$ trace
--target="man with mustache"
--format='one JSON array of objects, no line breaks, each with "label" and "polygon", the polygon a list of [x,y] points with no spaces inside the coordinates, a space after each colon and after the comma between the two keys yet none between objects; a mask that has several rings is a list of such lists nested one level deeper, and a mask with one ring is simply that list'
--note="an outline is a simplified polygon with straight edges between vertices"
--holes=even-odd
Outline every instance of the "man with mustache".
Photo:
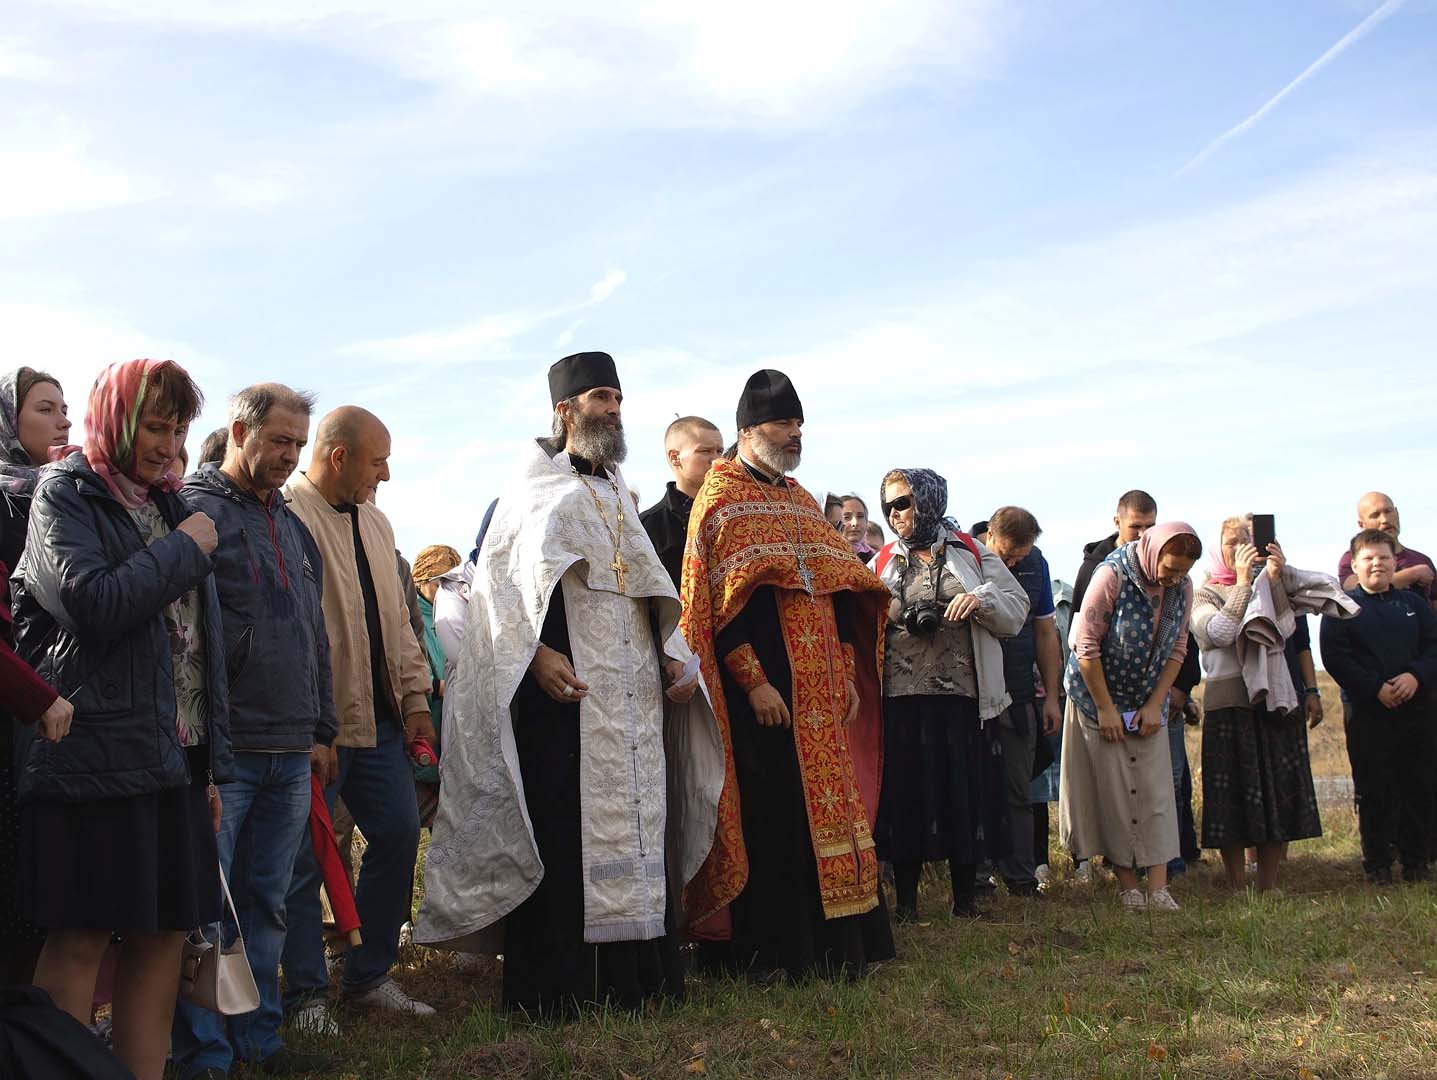
[{"label": "man with mustache", "polygon": [[813,497],[787,475],[800,464],[804,413],[794,386],[782,372],[763,369],[748,380],[737,408],[738,443],[709,470],[692,511],[682,586],[684,636],[699,656],[706,686],[720,688],[712,703],[729,754],[714,845],[698,877],[685,891],[685,910],[697,939],[731,943],[704,948],[707,959],[722,959],[757,978],[852,973],[894,955],[892,933],[880,896],[872,827],[876,809],[882,733],[878,645],[888,600],[887,590],[831,526]]},{"label": "man with mustache", "polygon": [[564,358],[549,369],[553,437],[528,443],[521,467],[501,493],[476,559],[466,632],[447,690],[440,801],[428,854],[416,941],[457,951],[503,953],[503,1004],[532,1015],[563,1016],[591,1003],[633,1009],[658,996],[681,998],[684,987],[671,888],[696,874],[712,839],[722,776],[722,746],[697,680],[683,677],[688,652],[676,633],[680,609],[674,586],[642,527],[619,466],[626,454],[618,373],[610,355],[591,351]]}]

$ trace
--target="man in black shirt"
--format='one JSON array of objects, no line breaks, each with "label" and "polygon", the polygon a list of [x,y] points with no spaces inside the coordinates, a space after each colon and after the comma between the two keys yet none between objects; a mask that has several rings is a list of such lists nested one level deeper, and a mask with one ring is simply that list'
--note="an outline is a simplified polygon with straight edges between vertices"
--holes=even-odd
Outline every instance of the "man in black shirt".
[{"label": "man in black shirt", "polygon": [[689,514],[696,496],[712,462],[724,453],[721,431],[711,421],[695,416],[685,416],[672,422],[665,432],[665,454],[674,477],[661,500],[640,515],[641,524],[653,543],[662,564],[671,576],[676,590],[681,584],[683,555],[687,537]]}]

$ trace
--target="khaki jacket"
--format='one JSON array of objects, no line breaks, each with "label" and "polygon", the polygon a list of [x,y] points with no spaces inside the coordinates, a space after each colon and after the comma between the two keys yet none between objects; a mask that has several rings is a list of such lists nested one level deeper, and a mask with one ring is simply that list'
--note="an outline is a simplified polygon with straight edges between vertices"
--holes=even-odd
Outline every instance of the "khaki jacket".
[{"label": "khaki jacket", "polygon": [[[310,530],[323,558],[323,612],[329,640],[338,731],[335,746],[374,747],[377,739],[368,632],[349,515],[333,508],[302,472],[283,489],[292,510]],[[384,514],[370,502],[359,506],[359,530],[376,591],[387,666],[383,682],[390,690],[393,710],[400,719],[412,714],[430,712],[427,697],[431,684],[428,664],[408,620],[408,611],[397,570],[393,529]]]}]

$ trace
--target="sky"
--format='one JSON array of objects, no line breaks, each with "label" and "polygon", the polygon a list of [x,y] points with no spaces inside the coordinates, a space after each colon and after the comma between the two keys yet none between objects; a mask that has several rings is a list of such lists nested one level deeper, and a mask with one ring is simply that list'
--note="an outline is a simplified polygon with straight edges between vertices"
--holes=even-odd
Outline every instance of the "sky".
[{"label": "sky", "polygon": [[377,412],[393,433],[392,477],[379,497],[407,554],[435,541],[467,549],[486,504],[550,420],[545,369],[568,352],[600,348],[616,356],[625,397],[629,482],[651,503],[665,482],[662,430],[678,414],[708,415],[731,440],[738,392],[752,371],[775,366],[794,378],[807,416],[801,481],[813,491],[855,490],[876,505],[880,478],[892,466],[931,466],[949,478],[950,511],[966,524],[1010,503],[1035,512],[1055,577],[1072,580],[1085,542],[1106,535],[1119,493],[1140,486],[1212,544],[1223,516],[1270,511],[1293,563],[1330,572],[1355,526],[1355,499],[1371,487],[1393,494],[1411,546],[1437,550],[1433,484],[1437,341],[1437,0],[1299,0],[1191,5],[965,0],[806,0],[488,4],[471,0],[10,0],[0,35],[0,364],[48,369],[63,380],[76,419],[102,366],[141,355],[176,359],[197,377],[209,400],[189,445],[223,422],[226,398],[244,385],[274,378],[319,394],[319,411],[355,403]]}]

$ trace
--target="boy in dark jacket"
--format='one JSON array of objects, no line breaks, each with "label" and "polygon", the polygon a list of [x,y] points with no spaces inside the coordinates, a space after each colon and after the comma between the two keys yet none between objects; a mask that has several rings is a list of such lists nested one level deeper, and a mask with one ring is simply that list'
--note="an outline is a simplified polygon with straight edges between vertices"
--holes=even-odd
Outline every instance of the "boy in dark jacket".
[{"label": "boy in dark jacket", "polygon": [[1369,879],[1381,885],[1392,881],[1392,847],[1399,851],[1406,881],[1426,880],[1434,794],[1431,772],[1437,751],[1437,617],[1422,597],[1408,590],[1394,588],[1395,552],[1391,536],[1370,528],[1357,534],[1350,545],[1358,586],[1349,593],[1362,609],[1352,620],[1323,617],[1320,640],[1324,665],[1352,701],[1347,736],[1357,800],[1364,869]]}]

